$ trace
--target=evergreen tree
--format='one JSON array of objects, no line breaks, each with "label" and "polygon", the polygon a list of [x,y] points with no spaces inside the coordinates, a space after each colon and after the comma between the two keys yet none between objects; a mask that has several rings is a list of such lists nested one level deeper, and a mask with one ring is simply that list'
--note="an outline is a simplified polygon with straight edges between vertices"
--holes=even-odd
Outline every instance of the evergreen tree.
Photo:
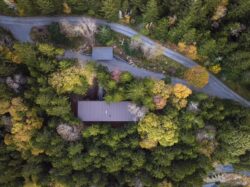
[{"label": "evergreen tree", "polygon": [[[55,13],[58,13],[56,12],[57,10],[57,6],[56,8],[55,0],[36,0],[36,5],[37,3],[38,8],[40,11],[42,15],[47,15]],[[61,6],[61,4],[58,5]],[[58,2],[60,2],[59,0]]]},{"label": "evergreen tree", "polygon": [[155,22],[157,19],[159,14],[158,12],[158,8],[157,1],[155,0],[149,0],[147,3],[146,7],[143,14],[143,19],[145,23]]},{"label": "evergreen tree", "polygon": [[103,5],[101,10],[102,10],[104,17],[109,20],[114,21],[118,20],[118,14],[120,7],[120,0],[104,0],[102,5]]}]

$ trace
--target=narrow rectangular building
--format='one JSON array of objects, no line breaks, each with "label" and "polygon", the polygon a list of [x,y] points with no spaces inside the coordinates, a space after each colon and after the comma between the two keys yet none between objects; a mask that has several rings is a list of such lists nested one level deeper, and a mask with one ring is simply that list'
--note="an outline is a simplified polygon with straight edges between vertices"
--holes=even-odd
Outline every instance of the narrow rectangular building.
[{"label": "narrow rectangular building", "polygon": [[125,102],[111,103],[109,104],[104,101],[78,101],[78,105],[77,107],[78,109],[77,114],[80,119],[85,122],[128,122],[137,121],[137,120],[136,116],[130,113],[128,109],[130,102]]}]

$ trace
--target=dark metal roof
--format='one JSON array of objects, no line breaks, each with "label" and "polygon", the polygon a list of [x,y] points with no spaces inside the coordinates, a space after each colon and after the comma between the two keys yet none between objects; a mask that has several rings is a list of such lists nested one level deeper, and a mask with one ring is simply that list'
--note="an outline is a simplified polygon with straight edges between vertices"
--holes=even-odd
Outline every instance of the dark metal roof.
[{"label": "dark metal roof", "polygon": [[130,102],[125,102],[113,103],[109,104],[103,101],[78,101],[78,119],[79,117],[82,121],[91,122],[125,122],[136,121],[136,117],[128,111],[128,106]]},{"label": "dark metal roof", "polygon": [[93,47],[92,50],[92,56],[93,60],[112,60],[113,58],[113,48],[111,47]]}]

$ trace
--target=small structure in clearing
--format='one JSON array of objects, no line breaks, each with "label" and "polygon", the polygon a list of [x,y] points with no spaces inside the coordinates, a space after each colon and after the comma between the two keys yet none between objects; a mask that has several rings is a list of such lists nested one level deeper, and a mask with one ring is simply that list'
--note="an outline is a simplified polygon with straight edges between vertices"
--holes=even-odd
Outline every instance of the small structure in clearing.
[{"label": "small structure in clearing", "polygon": [[92,56],[93,60],[99,60],[106,61],[113,60],[113,48],[111,47],[93,47],[92,50]]}]

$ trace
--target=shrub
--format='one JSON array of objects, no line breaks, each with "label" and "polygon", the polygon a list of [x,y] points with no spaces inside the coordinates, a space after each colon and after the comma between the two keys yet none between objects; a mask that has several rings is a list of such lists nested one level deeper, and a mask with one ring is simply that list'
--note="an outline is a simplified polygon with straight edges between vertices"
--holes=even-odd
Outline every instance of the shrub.
[{"label": "shrub", "polygon": [[100,28],[99,31],[96,36],[98,42],[102,45],[108,45],[112,40],[113,42],[114,36],[114,35],[112,31],[109,27],[105,26],[104,26]]}]

